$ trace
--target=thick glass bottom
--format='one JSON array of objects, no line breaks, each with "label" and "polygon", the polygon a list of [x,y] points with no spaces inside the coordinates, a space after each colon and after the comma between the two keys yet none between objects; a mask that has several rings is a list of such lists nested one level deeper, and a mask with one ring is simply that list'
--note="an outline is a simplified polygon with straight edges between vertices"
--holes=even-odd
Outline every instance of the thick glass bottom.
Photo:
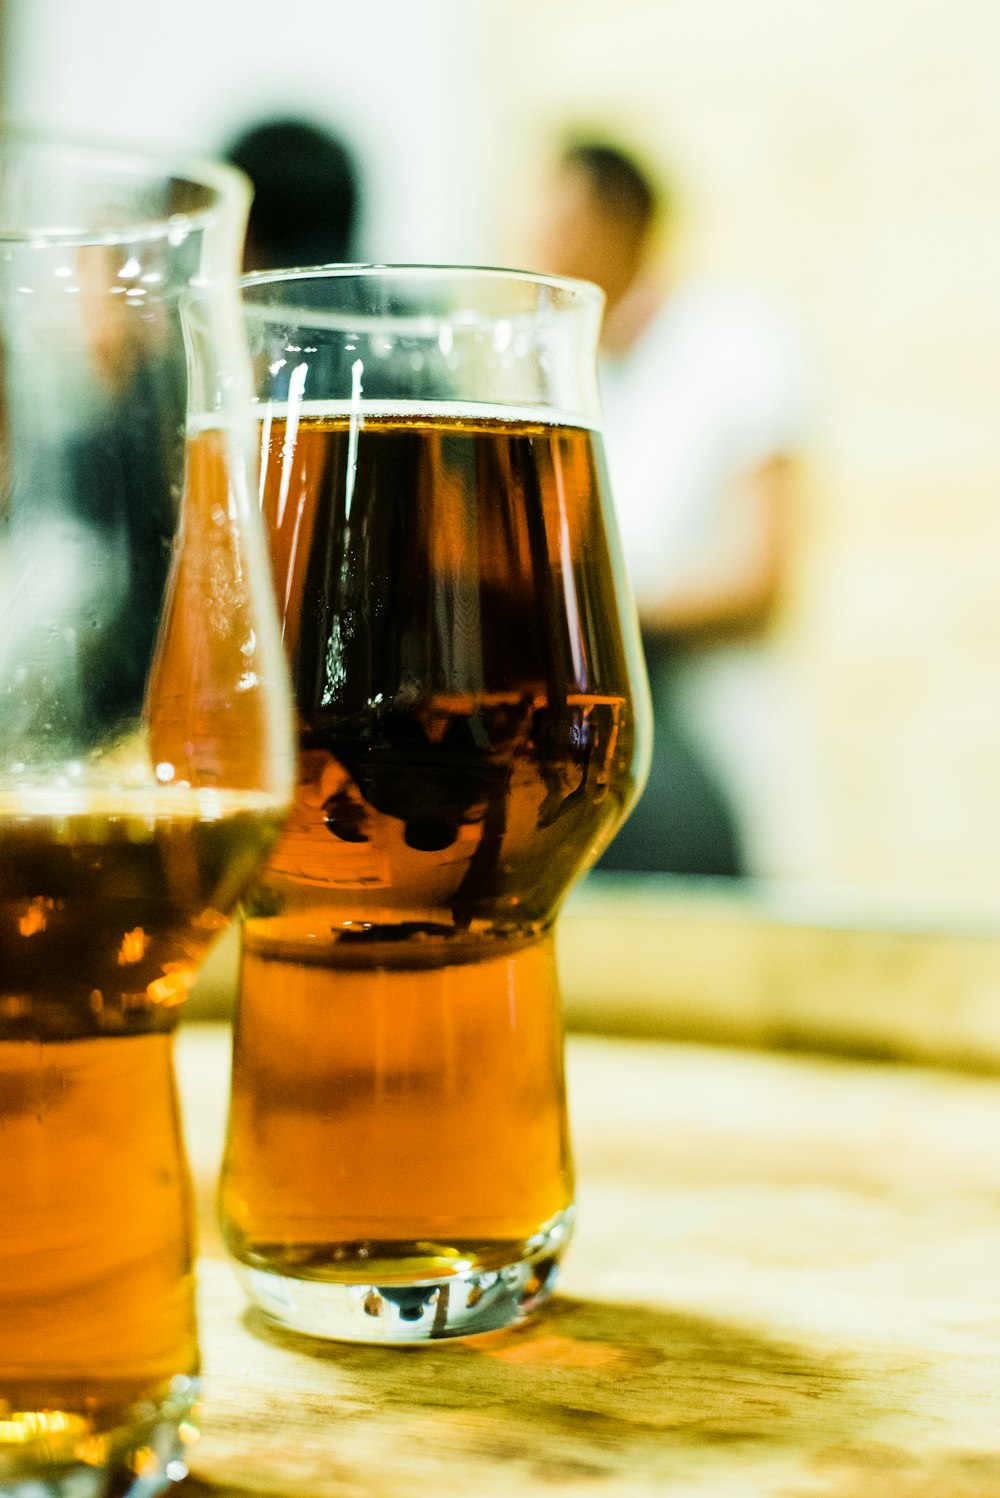
[{"label": "thick glass bottom", "polygon": [[[237,1262],[235,1267],[250,1301],[270,1320],[289,1329],[320,1338],[365,1343],[417,1343],[472,1336],[518,1324],[547,1300],[556,1284],[560,1261],[572,1235],[575,1210],[571,1207],[560,1213],[534,1241],[524,1257],[496,1268],[477,1267],[444,1276],[406,1281],[394,1274],[390,1282],[379,1283],[377,1272],[365,1281],[299,1277]],[[395,1264],[415,1255],[401,1246]]]},{"label": "thick glass bottom", "polygon": [[186,1451],[197,1435],[194,1413],[199,1391],[198,1379],[178,1375],[158,1401],[145,1401],[122,1413],[120,1424],[99,1425],[75,1411],[50,1409],[14,1410],[0,1402],[0,1498],[152,1498],[187,1475]]}]

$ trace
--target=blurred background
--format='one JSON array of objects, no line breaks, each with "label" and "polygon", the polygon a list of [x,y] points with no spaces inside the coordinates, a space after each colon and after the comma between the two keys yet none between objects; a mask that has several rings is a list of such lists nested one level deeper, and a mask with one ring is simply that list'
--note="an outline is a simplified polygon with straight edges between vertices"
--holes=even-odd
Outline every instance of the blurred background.
[{"label": "blurred background", "polygon": [[125,0],[6,0],[2,21],[2,110],[8,121],[126,143],[219,153],[257,120],[285,114],[327,125],[350,147],[362,179],[357,258],[529,265],[554,154],[569,130],[609,136],[637,152],[677,199],[677,260],[691,270],[764,289],[794,318],[809,362],[813,409],[796,505],[790,566],[775,639],[798,706],[811,800],[796,804],[780,880],[844,892],[859,901],[991,920],[1000,909],[1000,428],[1000,92],[1000,9],[990,0],[759,0],[752,8],[736,0],[385,0],[368,7],[318,0],[283,9],[259,0],[177,0],[155,11]]}]

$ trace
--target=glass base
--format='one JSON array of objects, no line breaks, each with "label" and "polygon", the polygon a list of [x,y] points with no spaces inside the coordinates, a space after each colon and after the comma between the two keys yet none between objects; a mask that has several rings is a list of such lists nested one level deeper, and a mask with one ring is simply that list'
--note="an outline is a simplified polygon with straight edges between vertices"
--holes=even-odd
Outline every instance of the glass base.
[{"label": "glass base", "polygon": [[37,1457],[24,1441],[16,1463],[9,1466],[0,1454],[0,1498],[153,1498],[188,1475],[186,1449],[198,1435],[193,1416],[200,1389],[198,1379],[180,1375],[171,1381],[170,1391],[157,1403],[137,1407],[133,1421],[114,1429],[83,1434],[75,1428],[86,1424],[81,1417],[51,1410],[21,1418],[37,1422],[38,1433],[31,1445],[39,1450]]},{"label": "glass base", "polygon": [[271,1321],[291,1330],[319,1338],[354,1342],[404,1344],[468,1337],[508,1327],[522,1322],[549,1298],[556,1284],[560,1261],[571,1237],[575,1211],[571,1206],[553,1220],[536,1250],[528,1257],[495,1270],[483,1269],[409,1283],[378,1284],[297,1278],[238,1263],[234,1265],[250,1301]]}]

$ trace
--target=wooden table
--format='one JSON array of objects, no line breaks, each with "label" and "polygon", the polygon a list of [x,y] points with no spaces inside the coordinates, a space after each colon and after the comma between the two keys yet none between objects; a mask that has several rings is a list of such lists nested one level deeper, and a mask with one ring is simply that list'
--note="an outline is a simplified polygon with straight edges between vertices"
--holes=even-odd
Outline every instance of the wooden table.
[{"label": "wooden table", "polygon": [[534,1494],[738,1498],[995,1498],[1000,1489],[1000,1082],[926,1070],[684,1045],[575,1036],[569,1042],[569,1076],[579,1178],[580,1226],[559,1294],[534,1325],[468,1342],[417,1349],[366,1348],[293,1339],[249,1315],[219,1246],[212,1205],[225,1113],[229,1038],[224,1025],[201,1024],[181,1030],[179,1068],[201,1223],[201,1315],[206,1387],[202,1428],[183,1498],[264,1494],[292,1498],[531,1498]]}]

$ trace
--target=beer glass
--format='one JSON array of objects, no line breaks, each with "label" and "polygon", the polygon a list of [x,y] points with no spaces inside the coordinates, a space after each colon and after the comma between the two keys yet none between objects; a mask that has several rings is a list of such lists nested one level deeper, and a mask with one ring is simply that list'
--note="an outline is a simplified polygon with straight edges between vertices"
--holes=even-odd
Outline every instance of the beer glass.
[{"label": "beer glass", "polygon": [[197,1388],[190,1194],[178,1125],[170,1039],[199,958],[267,852],[293,789],[295,758],[288,687],[261,518],[248,490],[250,378],[236,272],[248,194],[239,174],[0,135],[0,1492],[20,1498],[150,1495],[182,1475]]},{"label": "beer glass", "polygon": [[321,1337],[405,1343],[490,1330],[517,1321],[550,1294],[573,1224],[573,1180],[566,1121],[553,923],[564,894],[613,836],[645,776],[649,710],[634,617],[619,562],[601,451],[594,361],[602,295],[583,283],[475,269],[337,267],[248,276],[243,295],[257,377],[262,500],[299,723],[299,782],[292,817],[245,909],[228,1142],[220,1196],[224,1237],[250,1299],[272,1320]]}]

